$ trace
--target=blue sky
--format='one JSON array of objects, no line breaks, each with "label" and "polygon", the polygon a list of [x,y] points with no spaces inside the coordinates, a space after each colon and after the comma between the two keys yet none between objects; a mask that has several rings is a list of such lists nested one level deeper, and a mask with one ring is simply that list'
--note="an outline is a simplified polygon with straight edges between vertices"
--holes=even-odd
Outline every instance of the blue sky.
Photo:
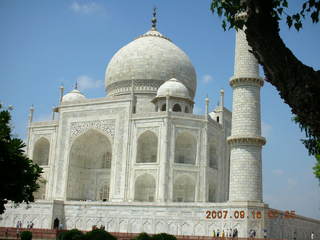
[{"label": "blue sky", "polygon": [[[68,92],[72,89],[77,79],[80,83],[80,88],[88,98],[104,97],[104,75],[107,64],[116,51],[139,35],[149,30],[153,5],[158,7],[158,30],[168,37],[188,54],[196,69],[198,80],[198,86],[195,100],[197,113],[204,113],[204,99],[207,93],[211,100],[210,109],[216,107],[220,88],[225,89],[225,105],[231,110],[232,91],[227,82],[233,73],[234,47],[234,31],[223,32],[220,19],[209,12],[210,0],[175,0],[141,0],[137,1],[127,0],[111,0],[107,1],[97,0],[58,0],[54,1],[46,0],[0,0],[0,101],[6,105],[14,105],[13,118],[14,133],[25,140],[29,106],[35,104],[35,120],[50,120],[52,107],[59,102],[59,87],[62,82]],[[319,183],[312,174],[312,167],[315,162],[313,158],[309,157],[306,150],[299,140],[304,137],[297,125],[293,123],[291,111],[279,96],[274,87],[266,83],[261,92],[263,133],[267,140],[267,144],[263,149],[263,167],[264,201],[272,207],[287,210],[294,210],[299,214],[320,219],[320,192]],[[297,32],[282,24],[281,35],[288,46],[302,62],[319,70],[320,36],[319,26],[306,22],[302,31]]]}]

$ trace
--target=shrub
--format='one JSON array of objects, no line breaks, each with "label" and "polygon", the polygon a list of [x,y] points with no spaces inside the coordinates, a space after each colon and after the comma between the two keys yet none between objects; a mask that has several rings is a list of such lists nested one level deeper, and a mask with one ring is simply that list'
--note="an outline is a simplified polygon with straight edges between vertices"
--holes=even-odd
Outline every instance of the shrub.
[{"label": "shrub", "polygon": [[143,232],[141,233],[134,238],[133,240],[150,240],[153,238],[147,234],[148,233]]},{"label": "shrub", "polygon": [[22,233],[21,231],[20,239],[23,240],[32,240],[32,232],[28,231],[23,231]]},{"label": "shrub", "polygon": [[177,240],[177,238],[173,235],[172,235],[165,233],[159,233],[161,234],[156,234],[152,236],[152,240]]},{"label": "shrub", "polygon": [[84,240],[84,234],[80,231],[77,229],[73,229],[71,230],[65,231],[60,233],[58,237],[58,240]]},{"label": "shrub", "polygon": [[112,235],[104,230],[100,229],[96,229],[94,230],[93,230],[89,232],[88,231],[86,235],[85,236],[86,240],[117,240],[117,238]]}]

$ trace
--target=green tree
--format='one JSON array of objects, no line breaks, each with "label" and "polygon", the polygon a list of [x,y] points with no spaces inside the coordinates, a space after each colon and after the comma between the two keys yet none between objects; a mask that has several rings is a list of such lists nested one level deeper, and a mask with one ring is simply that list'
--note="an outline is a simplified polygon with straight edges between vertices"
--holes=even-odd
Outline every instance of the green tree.
[{"label": "green tree", "polygon": [[[278,90],[280,95],[291,108],[292,113],[297,116],[297,121],[306,134],[307,139],[303,140],[303,142],[310,154],[315,156],[320,153],[320,120],[320,72],[302,63],[286,46],[279,34],[279,20],[285,18],[289,27],[293,27],[298,30],[303,27],[302,21],[306,18],[310,18],[313,23],[319,23],[320,0],[307,0],[302,2],[301,9],[297,12],[293,14],[288,14],[288,0],[283,0],[212,0],[211,5],[212,12],[217,14],[223,18],[222,25],[225,29],[227,28],[244,29],[248,43],[252,49],[252,52],[258,61],[263,67],[265,75],[265,80],[272,84]],[[245,12],[246,18],[239,17],[239,13]]]},{"label": "green tree", "polygon": [[84,233],[77,229],[70,229],[72,230],[64,231],[59,234],[57,239],[60,240],[83,240],[85,239],[85,235]]},{"label": "green tree", "polygon": [[20,236],[20,239],[23,240],[32,240],[32,232],[28,231],[23,231]]},{"label": "green tree", "polygon": [[87,240],[117,240],[117,238],[108,232],[104,230],[100,229],[95,229],[91,231],[86,233],[85,238]]},{"label": "green tree", "polygon": [[317,154],[315,158],[316,158],[316,164],[313,168],[315,176],[319,179],[320,179],[320,154]]},{"label": "green tree", "polygon": [[0,215],[5,211],[5,204],[10,200],[16,203],[26,202],[27,203],[34,201],[33,192],[35,192],[39,187],[37,180],[42,172],[42,169],[37,164],[33,164],[31,160],[24,155],[23,149],[25,145],[21,139],[12,136],[10,124],[11,116],[9,110],[3,109],[0,103]]},{"label": "green tree", "polygon": [[133,240],[152,240],[152,237],[147,234],[148,233],[143,232],[141,233],[134,238]]}]

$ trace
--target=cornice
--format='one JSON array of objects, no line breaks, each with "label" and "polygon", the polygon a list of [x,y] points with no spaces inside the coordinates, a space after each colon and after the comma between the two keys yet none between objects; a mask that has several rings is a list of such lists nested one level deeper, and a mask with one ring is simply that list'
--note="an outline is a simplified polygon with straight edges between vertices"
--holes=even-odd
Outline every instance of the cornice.
[{"label": "cornice", "polygon": [[233,87],[240,85],[259,85],[257,86],[262,87],[264,84],[264,80],[262,78],[256,77],[258,78],[242,77],[233,77],[235,78],[231,78],[229,82],[230,86]]},{"label": "cornice", "polygon": [[227,138],[227,142],[231,145],[255,145],[262,146],[266,144],[266,140],[264,137],[258,136],[231,136]]}]

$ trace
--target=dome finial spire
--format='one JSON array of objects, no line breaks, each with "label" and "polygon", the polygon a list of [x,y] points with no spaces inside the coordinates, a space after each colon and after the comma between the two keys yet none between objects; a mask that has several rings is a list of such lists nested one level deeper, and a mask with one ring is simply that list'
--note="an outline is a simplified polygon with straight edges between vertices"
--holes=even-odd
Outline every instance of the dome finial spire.
[{"label": "dome finial spire", "polygon": [[153,9],[153,17],[151,21],[152,22],[152,26],[151,30],[156,30],[156,22],[157,24],[156,12],[157,8],[155,6]]}]

